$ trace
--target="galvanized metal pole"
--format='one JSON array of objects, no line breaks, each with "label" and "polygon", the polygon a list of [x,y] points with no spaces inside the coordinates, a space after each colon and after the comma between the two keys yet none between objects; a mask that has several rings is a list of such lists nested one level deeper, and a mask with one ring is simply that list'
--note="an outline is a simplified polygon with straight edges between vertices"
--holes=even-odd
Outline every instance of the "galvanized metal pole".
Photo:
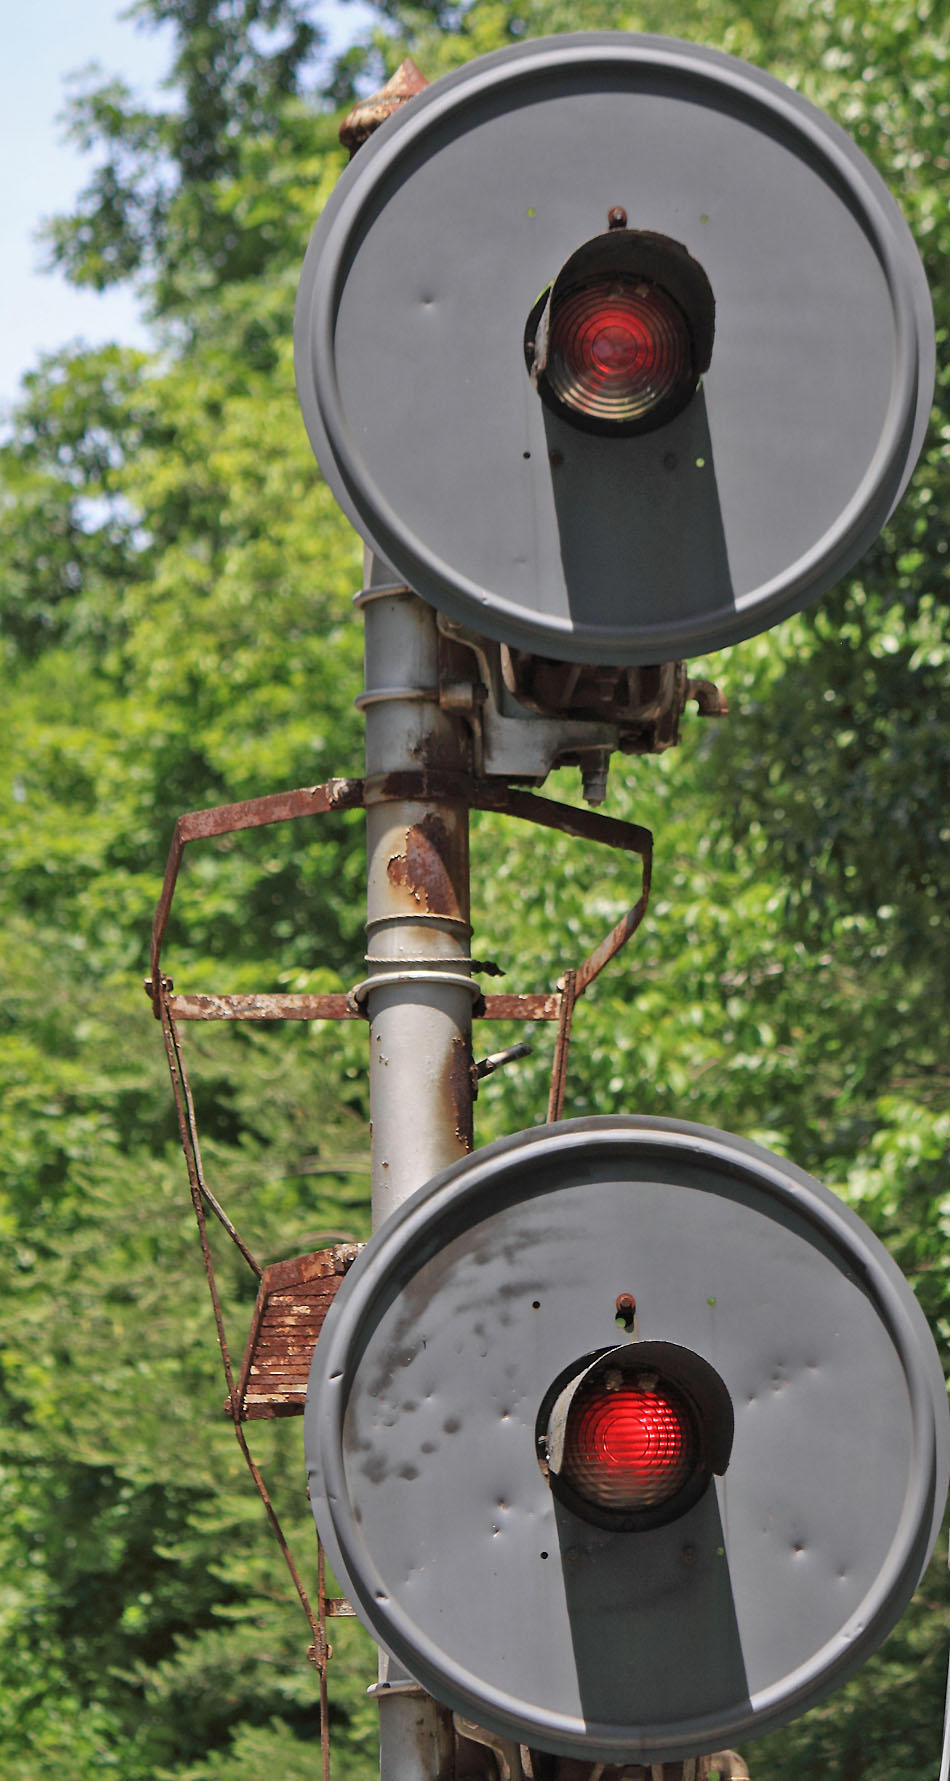
[{"label": "galvanized metal pole", "polygon": [[[471,976],[468,834],[468,808],[459,779],[469,768],[467,731],[461,721],[438,706],[438,633],[435,614],[383,563],[369,557],[366,587],[358,597],[365,623],[365,689],[358,702],[366,717],[367,975],[358,992],[369,1021],[372,1208],[374,1229],[419,1186],[472,1149],[472,1008],[479,991]],[[381,1653],[378,1685],[381,1781],[436,1781],[451,1774],[453,1755],[452,1717]],[[427,782],[421,796],[417,777],[424,772]]]}]

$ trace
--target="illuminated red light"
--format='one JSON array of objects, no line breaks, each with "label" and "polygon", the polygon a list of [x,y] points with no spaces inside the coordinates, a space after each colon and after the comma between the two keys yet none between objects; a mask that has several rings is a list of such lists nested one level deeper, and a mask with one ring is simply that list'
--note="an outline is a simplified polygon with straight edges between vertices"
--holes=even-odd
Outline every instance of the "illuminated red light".
[{"label": "illuminated red light", "polygon": [[694,389],[696,380],[689,327],[679,305],[660,285],[632,276],[612,272],[565,291],[553,308],[545,376],[548,388],[558,401],[588,420],[627,426]]},{"label": "illuminated red light", "polygon": [[526,366],[539,396],[548,408],[581,431],[619,436],[646,433],[673,420],[692,400],[711,361],[715,329],[715,299],[706,273],[684,245],[662,234],[616,225],[612,211],[609,231],[580,245],[537,299],[527,318],[523,343]]},{"label": "illuminated red light", "polygon": [[697,1438],[693,1416],[681,1395],[666,1384],[645,1384],[635,1376],[607,1373],[575,1395],[568,1418],[561,1471],[562,1479],[584,1500],[606,1510],[634,1512],[657,1508],[679,1493],[697,1466]]},{"label": "illuminated red light", "polygon": [[[535,1433],[539,1462],[554,1496],[570,1513],[600,1527],[622,1531],[644,1531],[662,1527],[687,1514],[704,1496],[714,1475],[723,1475],[730,1461],[734,1429],[733,1405],[724,1381],[709,1362],[692,1350],[664,1341],[634,1341],[580,1357],[554,1379],[539,1407]],[[627,1293],[616,1300],[618,1305],[634,1299]]]}]

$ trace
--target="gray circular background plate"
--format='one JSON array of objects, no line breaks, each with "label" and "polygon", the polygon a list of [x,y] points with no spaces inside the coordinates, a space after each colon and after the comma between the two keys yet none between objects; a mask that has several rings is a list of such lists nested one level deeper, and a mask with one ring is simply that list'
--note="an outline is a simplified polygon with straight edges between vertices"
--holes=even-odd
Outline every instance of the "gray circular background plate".
[{"label": "gray circular background plate", "polygon": [[[371,1630],[433,1695],[480,1724],[532,1746],[596,1759],[662,1761],[712,1751],[796,1716],[848,1675],[880,1642],[910,1599],[935,1538],[948,1478],[948,1414],[941,1370],[924,1318],[899,1270],[859,1220],[820,1184],[767,1151],[706,1127],[643,1119],[591,1119],[520,1134],[482,1151],[425,1186],[375,1235],[342,1285],[316,1349],[304,1427],[315,1519],[342,1582]],[[622,1290],[637,1298],[641,1338],[686,1345],[719,1371],[736,1409],[735,1445],[727,1473],[676,1523],[644,1533],[606,1531],[578,1520],[553,1498],[535,1456],[535,1419],[548,1386],[569,1362],[618,1340],[614,1302]]]},{"label": "gray circular background plate", "polygon": [[[912,237],[884,183],[844,132],[799,96],[759,70],[695,44],[615,33],[542,39],[491,55],[442,78],[403,108],[355,156],[317,224],[300,281],[296,328],[297,389],[312,445],[338,501],[370,546],[435,607],[492,638],[568,660],[659,662],[722,646],[766,628],[831,587],[876,536],[903,489],[924,438],[933,379],[933,328],[926,282]],[[701,391],[675,421],[642,438],[606,439],[584,434],[544,409],[526,374],[521,340],[529,308],[575,248],[605,228],[610,206],[623,205],[630,227],[669,234],[701,262],[716,294],[716,339]]]}]

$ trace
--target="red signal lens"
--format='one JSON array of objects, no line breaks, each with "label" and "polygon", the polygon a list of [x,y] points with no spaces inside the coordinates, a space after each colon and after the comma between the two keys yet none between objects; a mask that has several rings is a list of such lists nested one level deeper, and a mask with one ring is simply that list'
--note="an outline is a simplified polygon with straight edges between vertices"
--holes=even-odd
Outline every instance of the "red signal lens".
[{"label": "red signal lens", "polygon": [[563,405],[588,421],[625,427],[642,421],[655,409],[676,406],[693,393],[697,382],[689,329],[680,305],[658,284],[613,271],[560,293],[552,306],[545,378],[550,392]]},{"label": "red signal lens", "polygon": [[610,1370],[578,1390],[570,1406],[560,1476],[582,1499],[601,1509],[633,1513],[660,1507],[681,1492],[697,1466],[699,1444],[695,1420],[686,1400],[668,1384]]},{"label": "red signal lens", "polygon": [[646,433],[671,421],[691,402],[711,361],[715,328],[715,298],[704,269],[683,244],[656,233],[612,224],[607,232],[582,244],[567,260],[551,284],[540,294],[527,318],[523,344],[527,369],[539,396],[550,410],[582,431],[619,436]]}]

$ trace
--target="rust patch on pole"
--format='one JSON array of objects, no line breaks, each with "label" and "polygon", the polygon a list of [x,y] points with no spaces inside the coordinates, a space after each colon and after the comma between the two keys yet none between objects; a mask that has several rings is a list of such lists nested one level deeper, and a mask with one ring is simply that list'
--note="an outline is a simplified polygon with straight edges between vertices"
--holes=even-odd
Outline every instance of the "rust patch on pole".
[{"label": "rust patch on pole", "polygon": [[407,829],[405,851],[391,855],[387,865],[387,876],[393,888],[406,889],[413,906],[427,914],[465,920],[463,885],[467,884],[468,851],[464,828],[459,828],[439,812],[430,811],[420,821]]},{"label": "rust patch on pole", "polygon": [[444,1075],[443,1087],[447,1114],[459,1144],[466,1154],[474,1148],[473,1104],[474,1096],[473,1061],[471,1045],[459,1034],[452,1039]]}]

